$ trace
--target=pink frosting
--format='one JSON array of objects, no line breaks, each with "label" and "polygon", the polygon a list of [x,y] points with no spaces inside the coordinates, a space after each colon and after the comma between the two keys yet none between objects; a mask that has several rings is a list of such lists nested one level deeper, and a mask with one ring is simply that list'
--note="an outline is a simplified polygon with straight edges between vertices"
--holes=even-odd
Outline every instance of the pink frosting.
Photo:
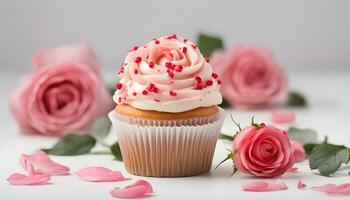
[{"label": "pink frosting", "polygon": [[154,110],[162,112],[181,112],[191,110],[200,107],[206,107],[222,103],[222,97],[219,91],[221,82],[218,79],[217,74],[213,73],[211,66],[203,56],[196,45],[186,39],[179,37],[174,34],[172,35],[163,37],[154,40],[142,47],[135,47],[130,50],[120,71],[121,80],[116,86],[116,91],[113,98],[116,103],[125,103],[137,108],[144,110]]}]

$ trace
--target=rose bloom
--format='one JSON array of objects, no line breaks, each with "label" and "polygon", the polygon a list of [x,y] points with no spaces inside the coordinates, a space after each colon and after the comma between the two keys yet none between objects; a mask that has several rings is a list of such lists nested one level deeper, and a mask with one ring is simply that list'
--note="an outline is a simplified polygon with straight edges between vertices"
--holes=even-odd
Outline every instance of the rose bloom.
[{"label": "rose bloom", "polygon": [[100,65],[94,53],[84,44],[77,44],[79,45],[65,46],[41,50],[34,56],[33,63],[34,72],[24,77],[18,87],[11,96],[11,110],[23,133],[33,133],[54,136],[61,136],[71,132],[79,132],[83,133],[91,124],[96,117],[106,114],[109,110],[113,108],[113,104],[111,96],[104,86],[100,76]]},{"label": "rose bloom", "polygon": [[226,51],[227,52],[221,51],[215,52],[210,61],[213,67],[214,72],[219,74],[223,82],[221,89],[223,96],[230,104],[244,109],[249,108],[263,107],[280,100],[280,99],[284,97],[286,93],[287,79],[285,73],[281,67],[277,64],[269,51],[255,47],[238,47],[236,48],[232,48]]},{"label": "rose bloom", "polygon": [[234,162],[239,171],[261,177],[276,177],[284,173],[294,165],[294,157],[291,142],[286,132],[269,125],[260,125],[259,129],[255,126],[249,126],[240,131],[235,138],[233,142]]}]

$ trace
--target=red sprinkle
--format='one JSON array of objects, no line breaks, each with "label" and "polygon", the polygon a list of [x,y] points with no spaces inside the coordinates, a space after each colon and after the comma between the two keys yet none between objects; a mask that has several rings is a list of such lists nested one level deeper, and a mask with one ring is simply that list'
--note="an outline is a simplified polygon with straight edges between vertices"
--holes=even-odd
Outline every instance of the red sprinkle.
[{"label": "red sprinkle", "polygon": [[175,66],[175,65],[170,62],[166,62],[165,65],[168,69],[174,70]]},{"label": "red sprinkle", "polygon": [[118,90],[122,89],[123,85],[124,84],[118,83],[116,85],[116,89]]},{"label": "red sprinkle", "polygon": [[218,74],[214,73],[212,73],[212,77],[215,79],[217,79],[218,78]]},{"label": "red sprinkle", "polygon": [[196,76],[195,79],[197,83],[201,83],[202,81],[202,79],[198,76]]},{"label": "red sprinkle", "polygon": [[206,83],[206,85],[210,86],[213,85],[213,81],[211,80],[207,80]]},{"label": "red sprinkle", "polygon": [[174,78],[174,73],[172,72],[168,72],[168,74],[170,78]]},{"label": "red sprinkle", "polygon": [[183,50],[184,55],[187,51],[187,47],[183,47],[182,52]]},{"label": "red sprinkle", "polygon": [[154,67],[155,63],[151,61],[150,63],[149,61],[149,67],[152,68]]},{"label": "red sprinkle", "polygon": [[189,39],[184,39],[184,43],[186,43],[188,40]]},{"label": "red sprinkle", "polygon": [[160,99],[154,99],[154,101],[159,102],[160,102]]},{"label": "red sprinkle", "polygon": [[130,51],[136,51],[138,48],[138,46],[134,46]]},{"label": "red sprinkle", "polygon": [[221,85],[222,84],[221,80],[217,80],[218,85]]},{"label": "red sprinkle", "polygon": [[175,34],[174,34],[167,36],[166,40],[167,39],[176,39],[177,37],[177,35]]},{"label": "red sprinkle", "polygon": [[169,91],[169,95],[174,96],[178,95],[177,94],[177,93],[171,90]]},{"label": "red sprinkle", "polygon": [[155,40],[155,44],[160,44],[160,41],[159,40]]},{"label": "red sprinkle", "polygon": [[143,95],[147,95],[148,94],[147,90],[143,90],[142,93]]},{"label": "red sprinkle", "polygon": [[140,58],[142,57],[136,57],[134,61],[136,63],[140,63],[142,59]]},{"label": "red sprinkle", "polygon": [[205,57],[205,60],[208,64],[209,62],[209,58],[207,57]]},{"label": "red sprinkle", "polygon": [[139,71],[136,69],[134,69],[134,74],[138,74]]},{"label": "red sprinkle", "polygon": [[183,66],[181,65],[177,65],[175,69],[175,71],[180,72],[183,70]]},{"label": "red sprinkle", "polygon": [[132,93],[133,96],[137,96],[137,93],[135,92]]},{"label": "red sprinkle", "polygon": [[201,85],[197,84],[194,89],[198,90],[202,90],[203,88]]},{"label": "red sprinkle", "polygon": [[196,50],[197,46],[193,44],[191,45],[194,50],[195,48]]}]

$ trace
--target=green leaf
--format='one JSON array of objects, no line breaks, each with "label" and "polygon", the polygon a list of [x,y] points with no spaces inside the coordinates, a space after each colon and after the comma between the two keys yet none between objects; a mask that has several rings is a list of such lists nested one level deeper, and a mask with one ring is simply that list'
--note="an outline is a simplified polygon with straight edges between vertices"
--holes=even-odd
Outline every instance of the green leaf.
[{"label": "green leaf", "polygon": [[231,136],[221,133],[219,137],[219,139],[222,139],[227,140],[232,142],[234,140],[234,136]]},{"label": "green leaf", "polygon": [[211,36],[203,34],[199,34],[199,36],[198,43],[197,43],[200,50],[204,57],[209,57],[212,53],[214,50],[219,49],[223,49],[223,44],[222,39],[216,36]]},{"label": "green leaf", "polygon": [[92,125],[89,130],[89,134],[94,137],[94,138],[99,140],[104,138],[109,134],[111,127],[111,122],[107,115],[96,119]]},{"label": "green leaf", "polygon": [[287,105],[290,106],[298,107],[302,107],[307,106],[307,101],[305,97],[301,94],[297,92],[294,91],[290,91],[288,95]]},{"label": "green leaf", "polygon": [[350,158],[350,150],[344,146],[328,144],[321,144],[314,147],[310,156],[309,163],[311,169],[317,169],[322,175],[327,176],[334,173],[340,168],[341,164],[347,164]]},{"label": "green leaf", "polygon": [[303,147],[305,151],[306,155],[308,155],[309,156],[312,152],[313,149],[315,149],[313,148],[319,144],[313,143],[307,143],[309,144],[305,144]]},{"label": "green leaf", "polygon": [[89,135],[69,134],[60,139],[51,149],[42,149],[47,153],[53,155],[66,155],[64,156],[73,155],[78,155],[85,154],[89,153],[91,149],[95,146],[96,142],[96,141],[93,137]]},{"label": "green leaf", "polygon": [[288,134],[290,138],[290,139],[294,140],[298,140],[299,141],[304,145],[310,143],[317,143],[317,132],[311,129],[302,129],[294,127],[290,127],[288,130]]},{"label": "green leaf", "polygon": [[114,155],[117,160],[122,161],[123,161],[121,150],[118,142],[117,142],[113,144],[110,149],[111,149],[112,154]]},{"label": "green leaf", "polygon": [[233,107],[224,97],[223,100],[221,104],[219,106],[223,108],[232,108]]}]

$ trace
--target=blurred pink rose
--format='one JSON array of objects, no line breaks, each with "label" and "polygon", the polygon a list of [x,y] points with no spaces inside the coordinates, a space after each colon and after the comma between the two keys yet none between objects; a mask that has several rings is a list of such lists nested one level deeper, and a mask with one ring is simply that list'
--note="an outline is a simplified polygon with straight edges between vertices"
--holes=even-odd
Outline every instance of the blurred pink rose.
[{"label": "blurred pink rose", "polygon": [[61,136],[71,132],[82,132],[88,128],[96,117],[106,114],[113,106],[112,98],[104,86],[100,76],[100,65],[94,53],[84,44],[68,46],[40,50],[34,57],[33,62],[34,73],[30,75],[24,76],[19,86],[12,95],[11,100],[11,107],[13,115],[18,122],[23,133],[34,133],[53,136]]},{"label": "blurred pink rose", "polygon": [[223,82],[221,89],[223,95],[231,104],[240,108],[252,108],[266,106],[279,100],[286,94],[287,78],[282,68],[277,64],[269,51],[255,47],[238,47],[236,48],[232,48],[225,52],[221,51],[217,52],[211,57],[210,62],[212,64],[214,71],[220,75]]},{"label": "blurred pink rose", "polygon": [[236,167],[243,173],[249,173],[261,177],[276,177],[285,173],[288,169],[292,167],[294,163],[294,159],[292,145],[286,132],[269,125],[262,125],[258,128],[255,126],[248,126],[238,133],[233,142],[234,162]]}]

